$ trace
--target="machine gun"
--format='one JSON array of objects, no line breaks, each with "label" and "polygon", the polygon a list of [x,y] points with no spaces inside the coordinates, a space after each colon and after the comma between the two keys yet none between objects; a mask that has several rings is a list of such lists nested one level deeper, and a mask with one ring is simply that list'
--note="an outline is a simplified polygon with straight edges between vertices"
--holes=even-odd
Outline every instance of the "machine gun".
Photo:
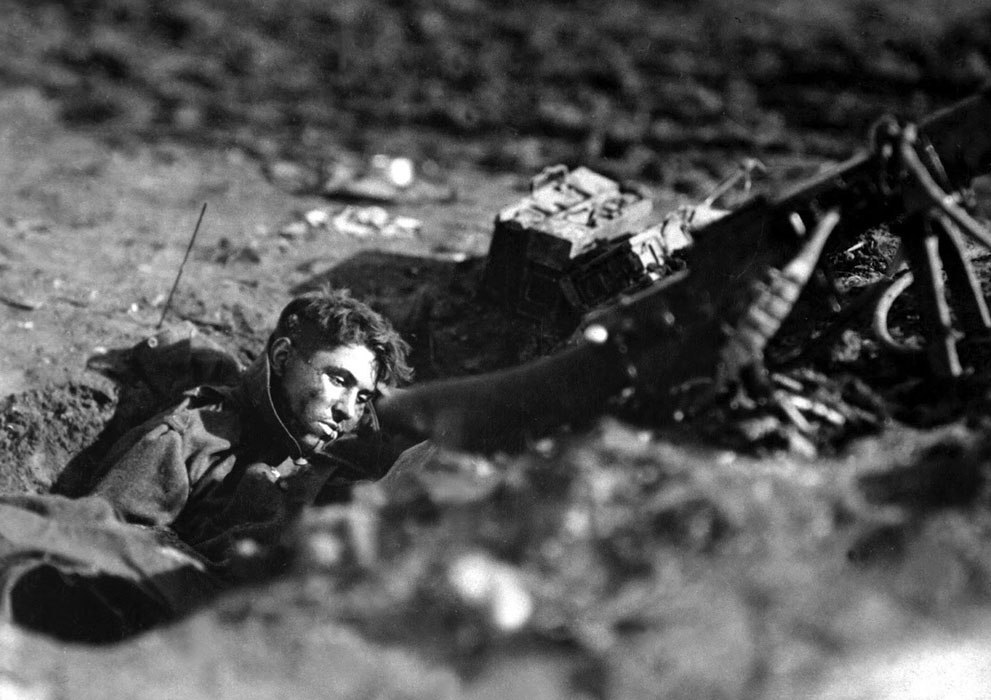
[{"label": "machine gun", "polygon": [[[967,195],[973,179],[991,170],[991,85],[974,96],[933,115],[916,125],[885,117],[872,129],[868,148],[844,162],[775,195],[753,197],[727,215],[695,231],[686,270],[673,274],[595,314],[585,326],[581,340],[559,353],[512,369],[465,378],[431,382],[385,395],[376,406],[384,425],[463,449],[490,450],[516,443],[522,435],[536,435],[600,415],[617,396],[632,394],[654,406],[660,421],[678,417],[686,387],[704,387],[710,396],[743,384],[760,385],[765,347],[788,316],[827,248],[847,245],[863,231],[885,224],[899,236],[918,294],[926,336],[925,354],[934,375],[953,380],[966,372],[958,340],[986,338],[991,328],[991,315],[965,251],[965,238],[991,250],[991,236],[967,210]],[[877,316],[888,310],[880,304]]]}]

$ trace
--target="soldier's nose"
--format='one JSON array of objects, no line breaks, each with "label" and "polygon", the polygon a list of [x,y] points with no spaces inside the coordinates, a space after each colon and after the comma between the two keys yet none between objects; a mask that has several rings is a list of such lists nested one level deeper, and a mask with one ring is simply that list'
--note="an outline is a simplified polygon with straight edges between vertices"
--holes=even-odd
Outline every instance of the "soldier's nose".
[{"label": "soldier's nose", "polygon": [[352,395],[341,397],[333,404],[333,412],[335,420],[339,422],[355,418],[357,405],[356,400]]}]

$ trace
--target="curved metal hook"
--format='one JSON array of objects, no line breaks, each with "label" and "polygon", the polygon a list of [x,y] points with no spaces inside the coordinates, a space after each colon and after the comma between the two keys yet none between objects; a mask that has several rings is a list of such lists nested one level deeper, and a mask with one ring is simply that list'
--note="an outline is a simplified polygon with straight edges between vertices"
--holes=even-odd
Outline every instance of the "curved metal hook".
[{"label": "curved metal hook", "polygon": [[900,355],[918,355],[924,353],[924,349],[920,347],[913,347],[895,339],[891,334],[888,324],[888,317],[892,307],[897,298],[909,288],[914,280],[911,272],[906,270],[887,282],[887,288],[881,293],[876,302],[872,318],[872,329],[877,339],[887,350]]}]

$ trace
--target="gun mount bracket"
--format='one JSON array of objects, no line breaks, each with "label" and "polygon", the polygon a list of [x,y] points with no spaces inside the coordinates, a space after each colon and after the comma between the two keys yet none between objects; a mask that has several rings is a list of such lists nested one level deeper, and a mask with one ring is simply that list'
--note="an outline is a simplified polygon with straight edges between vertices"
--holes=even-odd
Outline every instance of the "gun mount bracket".
[{"label": "gun mount bracket", "polygon": [[[888,288],[878,297],[873,314],[873,329],[882,345],[901,354],[915,353],[913,349],[893,339],[889,331],[888,317],[895,300],[913,284],[920,286],[920,312],[927,336],[924,349],[931,368],[938,377],[959,378],[965,371],[958,354],[957,343],[961,338],[987,336],[991,328],[991,317],[976,274],[965,250],[964,236],[991,252],[991,233],[966,210],[961,193],[953,191],[945,170],[935,150],[912,123],[902,126],[890,118],[879,122],[872,133],[874,149],[882,161],[880,187],[888,196],[894,192],[893,180],[910,181],[916,185],[923,198],[923,206],[893,227],[900,236],[912,273],[890,280]],[[951,310],[951,301],[956,311],[956,325]]]}]

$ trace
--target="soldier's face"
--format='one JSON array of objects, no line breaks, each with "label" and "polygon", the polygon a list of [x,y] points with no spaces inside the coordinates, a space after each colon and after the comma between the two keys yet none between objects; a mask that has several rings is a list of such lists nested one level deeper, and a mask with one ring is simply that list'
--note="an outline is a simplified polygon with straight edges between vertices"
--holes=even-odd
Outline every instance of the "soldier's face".
[{"label": "soldier's face", "polygon": [[354,430],[368,403],[374,396],[376,387],[377,365],[374,353],[364,345],[348,345],[319,349],[308,353],[295,347],[288,339],[280,338],[275,341],[271,350],[272,368],[279,380],[273,383],[273,391],[279,394],[276,400],[283,418],[292,434],[305,450],[311,450],[336,439],[341,435]]}]

